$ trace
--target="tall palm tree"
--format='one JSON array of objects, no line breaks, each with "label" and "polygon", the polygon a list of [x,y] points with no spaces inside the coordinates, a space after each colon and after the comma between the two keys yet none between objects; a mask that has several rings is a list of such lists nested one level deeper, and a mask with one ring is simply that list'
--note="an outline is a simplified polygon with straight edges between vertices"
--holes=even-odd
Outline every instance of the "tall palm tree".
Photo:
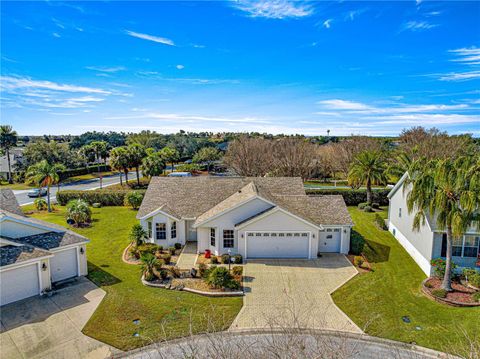
[{"label": "tall palm tree", "polygon": [[50,164],[47,160],[43,160],[27,168],[26,176],[26,181],[37,185],[43,187],[47,187],[47,199],[48,211],[51,212],[50,189],[51,186],[57,183],[59,183],[60,179],[59,172],[65,170],[65,166],[61,164]]},{"label": "tall palm tree", "polygon": [[147,176],[148,177],[157,176],[162,174],[165,167],[165,163],[163,157],[157,152],[153,152],[155,153],[150,153],[148,156],[143,159],[141,168],[142,170],[143,175]]},{"label": "tall palm tree", "polygon": [[128,146],[127,149],[129,156],[130,165],[131,167],[135,167],[136,171],[137,179],[137,184],[140,185],[139,174],[139,170],[142,163],[143,159],[146,155],[146,151],[144,147],[139,144],[135,143]]},{"label": "tall palm tree", "polygon": [[410,174],[404,186],[405,191],[410,190],[407,196],[407,205],[409,213],[414,212],[413,230],[419,230],[426,221],[426,216],[430,215],[436,222],[438,229],[446,232],[446,264],[445,273],[442,284],[442,288],[448,291],[452,291],[451,282],[452,260],[452,239],[461,237],[472,225],[480,229],[479,209],[480,205],[480,158],[461,157],[456,160],[448,159],[427,161],[418,159],[413,166]]},{"label": "tall palm tree", "polygon": [[392,177],[397,180],[401,178],[405,172],[409,172],[414,160],[413,157],[404,151],[400,151],[402,152],[397,153],[393,160],[389,165],[387,169],[387,175]]},{"label": "tall palm tree", "polygon": [[350,184],[361,185],[365,185],[367,194],[367,203],[371,205],[372,203],[372,185],[386,184],[386,161],[380,152],[376,151],[363,151],[355,157],[351,165],[348,176],[348,180]]},{"label": "tall palm tree", "polygon": [[130,160],[129,158],[129,154],[126,147],[117,147],[112,149],[110,155],[110,164],[112,168],[120,172],[120,183],[123,187],[122,178],[122,170],[125,175],[127,185],[128,183],[128,176]]},{"label": "tall palm tree", "polygon": [[11,172],[10,149],[15,146],[16,146],[17,142],[17,132],[13,130],[12,126],[8,125],[0,125],[0,147],[5,154],[7,158],[8,166],[8,181],[11,185],[13,182],[12,174]]}]

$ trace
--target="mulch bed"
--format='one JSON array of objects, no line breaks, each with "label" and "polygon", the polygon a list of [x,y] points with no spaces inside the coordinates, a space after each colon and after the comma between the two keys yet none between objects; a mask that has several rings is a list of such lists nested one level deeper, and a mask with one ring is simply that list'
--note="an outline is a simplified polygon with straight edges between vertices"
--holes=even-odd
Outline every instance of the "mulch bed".
[{"label": "mulch bed", "polygon": [[[473,295],[477,290],[467,287],[456,281],[452,281],[453,292],[448,292],[446,298],[434,298],[444,302],[450,302],[454,305],[458,305],[467,304],[465,305],[478,304],[473,299]],[[432,291],[436,289],[441,289],[442,279],[436,277],[432,277],[423,282],[423,288],[433,297]]]},{"label": "mulch bed", "polygon": [[371,270],[371,266],[370,264],[365,257],[366,256],[362,256],[364,260],[364,262],[362,265],[362,267],[355,266],[354,261],[354,257],[356,257],[355,255],[349,254],[348,253],[347,258],[355,268],[359,271],[360,274],[370,272]]}]

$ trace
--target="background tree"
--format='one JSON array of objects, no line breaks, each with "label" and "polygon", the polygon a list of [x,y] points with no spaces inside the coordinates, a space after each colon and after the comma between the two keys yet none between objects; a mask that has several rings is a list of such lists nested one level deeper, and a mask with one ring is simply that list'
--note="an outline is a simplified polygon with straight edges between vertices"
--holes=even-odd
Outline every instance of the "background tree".
[{"label": "background tree", "polygon": [[197,163],[206,163],[207,165],[207,172],[210,172],[210,168],[213,163],[218,160],[221,159],[222,155],[216,148],[212,147],[205,147],[201,149],[193,156],[193,158],[192,162]]},{"label": "background tree", "polygon": [[286,138],[277,140],[272,143],[273,147],[270,149],[273,162],[273,174],[277,176],[296,177],[300,177],[304,180],[310,176],[316,164],[316,150],[317,146],[302,138]]},{"label": "background tree", "polygon": [[106,160],[108,156],[108,143],[105,141],[93,141],[88,145],[86,146],[90,146],[93,150],[94,151],[96,160],[98,165],[100,165],[100,160],[103,159],[105,164],[106,164]]},{"label": "background tree", "polygon": [[452,242],[454,238],[459,238],[471,227],[476,226],[478,231],[480,227],[479,209],[480,205],[480,157],[460,157],[456,160],[451,159],[433,160],[427,161],[418,159],[413,166],[409,178],[405,181],[404,190],[411,189],[407,196],[407,205],[409,213],[414,213],[413,229],[418,230],[425,224],[427,215],[432,215],[439,230],[446,231],[446,264],[445,273],[442,284],[442,288],[448,291],[452,290],[451,283],[452,261]]},{"label": "background tree", "polygon": [[128,176],[130,161],[129,153],[125,146],[121,147],[118,147],[111,150],[110,155],[110,167],[120,172],[120,183],[123,187],[121,172],[124,171],[127,185],[128,183]]},{"label": "background tree", "polygon": [[148,177],[157,176],[161,175],[165,168],[165,163],[163,158],[159,152],[153,152],[148,155],[143,159],[141,169],[143,174]]},{"label": "background tree", "polygon": [[179,152],[174,148],[167,146],[160,150],[160,154],[167,164],[169,161],[171,164],[171,170],[173,171],[175,162],[179,161],[180,157]]},{"label": "background tree", "polygon": [[8,168],[8,181],[11,185],[13,182],[12,174],[11,172],[11,168],[10,149],[16,146],[18,137],[16,131],[13,130],[12,126],[8,125],[0,125],[0,147],[5,154],[7,158]]},{"label": "background tree", "polygon": [[224,157],[224,163],[235,171],[239,176],[251,176],[255,177],[260,176],[265,176],[272,168],[272,143],[261,138],[255,138],[245,135],[241,135],[230,143]]},{"label": "background tree", "polygon": [[127,147],[129,162],[130,167],[134,167],[136,171],[137,179],[137,185],[140,185],[139,171],[140,167],[142,164],[143,159],[146,155],[145,149],[142,145],[134,143],[135,144],[132,144]]},{"label": "background tree", "polygon": [[354,159],[348,175],[348,180],[350,184],[357,185],[366,185],[367,202],[370,206],[372,203],[372,185],[376,185],[385,184],[387,180],[386,177],[386,163],[381,153],[374,151],[365,151],[358,154]]},{"label": "background tree", "polygon": [[52,211],[51,207],[50,194],[50,187],[55,184],[59,183],[60,178],[58,173],[66,169],[62,164],[51,164],[46,160],[42,160],[36,164],[29,167],[26,174],[26,181],[30,183],[34,183],[38,186],[43,187],[47,187],[47,200],[48,212]]}]

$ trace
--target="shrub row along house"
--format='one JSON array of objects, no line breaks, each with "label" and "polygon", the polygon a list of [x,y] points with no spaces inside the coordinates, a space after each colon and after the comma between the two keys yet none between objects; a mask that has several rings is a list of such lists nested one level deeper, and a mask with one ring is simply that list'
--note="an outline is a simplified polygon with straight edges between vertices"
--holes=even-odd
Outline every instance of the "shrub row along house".
[{"label": "shrub row along house", "polygon": [[137,216],[148,235],[149,241],[165,246],[192,241],[197,242],[198,253],[208,250],[217,255],[228,253],[242,255],[244,259],[261,258],[316,258],[318,252],[329,252],[348,253],[350,245],[350,232],[353,224],[342,196],[307,196],[301,178],[274,177],[219,177],[175,178],[153,177],[150,183]]},{"label": "shrub row along house", "polygon": [[4,305],[15,301],[40,294],[52,288],[52,284],[68,279],[87,274],[86,246],[88,239],[74,232],[67,230],[63,227],[50,223],[26,217],[20,208],[11,190],[1,190],[0,195],[0,305]]},{"label": "shrub row along house", "polygon": [[[446,258],[446,232],[437,228],[436,221],[432,214],[427,214],[425,223],[421,225],[418,231],[412,229],[414,220],[414,213],[409,213],[407,207],[407,198],[409,191],[409,187],[403,188],[409,173],[405,173],[388,195],[390,203],[388,217],[388,224],[389,230],[417,263],[427,276],[433,275],[433,270],[431,261],[438,258]],[[463,268],[476,268],[480,270],[480,234],[476,228],[472,227],[461,236],[453,239],[453,262],[457,265],[459,270]]]}]

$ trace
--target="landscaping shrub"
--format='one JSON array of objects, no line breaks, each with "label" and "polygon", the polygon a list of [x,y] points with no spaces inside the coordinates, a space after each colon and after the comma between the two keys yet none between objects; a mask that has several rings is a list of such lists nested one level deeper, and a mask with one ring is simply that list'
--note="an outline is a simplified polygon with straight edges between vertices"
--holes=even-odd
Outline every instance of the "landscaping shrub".
[{"label": "landscaping shrub", "polygon": [[238,254],[233,257],[234,259],[234,263],[237,264],[242,264],[243,261],[243,257],[239,254]]},{"label": "landscaping shrub", "polygon": [[242,275],[243,271],[243,267],[239,266],[234,266],[232,269],[233,276],[234,275]]},{"label": "landscaping shrub", "polygon": [[179,249],[183,248],[182,247],[181,243],[175,243],[174,245],[175,249],[179,250]]},{"label": "landscaping shrub", "polygon": [[130,206],[135,210],[139,208],[142,202],[144,195],[145,194],[138,192],[140,191],[132,191],[127,193],[126,194],[124,200],[124,205],[126,206]]},{"label": "landscaping shrub", "polygon": [[239,282],[235,281],[233,277],[226,268],[222,267],[216,267],[210,271],[206,279],[206,283],[215,288],[220,288],[239,289]]},{"label": "landscaping shrub", "polygon": [[166,265],[167,263],[167,265],[171,263],[171,257],[172,257],[168,252],[167,254],[163,254],[161,257],[165,263]]},{"label": "landscaping shrub", "polygon": [[480,292],[477,292],[473,294],[472,297],[475,302],[480,302]]},{"label": "landscaping shrub", "polygon": [[365,212],[373,212],[373,210],[371,206],[367,205],[363,208],[364,213]]},{"label": "landscaping shrub", "polygon": [[132,226],[129,236],[130,240],[137,246],[138,246],[144,243],[147,237],[147,233],[146,232],[140,224],[136,224]]},{"label": "landscaping shrub", "polygon": [[[110,190],[105,189],[105,190],[80,191],[72,190],[62,190],[56,193],[56,197],[59,204],[63,206],[67,204],[70,200],[75,199],[81,199],[85,201],[90,204],[99,203],[103,206],[123,206],[125,197],[127,193],[132,192],[129,190]],[[143,190],[138,190],[136,191],[144,195],[145,191]]]},{"label": "landscaping shrub", "polygon": [[362,256],[355,256],[353,261],[355,266],[359,267],[363,267],[362,266],[364,262],[364,260]]},{"label": "landscaping shrub", "polygon": [[[349,206],[356,206],[361,203],[366,202],[367,198],[365,189],[351,190],[329,189],[306,189],[307,195],[339,195],[343,196],[345,203]],[[383,206],[387,206],[389,203],[387,195],[390,191],[389,189],[372,189],[373,201]]]},{"label": "landscaping shrub", "polygon": [[359,208],[357,209],[363,210],[367,204],[366,202],[361,202],[363,203],[359,203],[357,207]]},{"label": "landscaping shrub", "polygon": [[221,257],[221,262],[224,264],[228,264],[229,262],[229,258],[230,260],[231,256],[227,254],[223,254]]},{"label": "landscaping shrub", "polygon": [[98,171],[103,172],[107,172],[111,170],[110,166],[106,165],[93,165],[91,166],[72,169],[69,169],[59,172],[60,181],[70,177],[78,176],[87,174],[92,173],[97,173]]},{"label": "landscaping shrub", "polygon": [[363,251],[363,249],[366,243],[362,236],[357,232],[353,230],[352,229],[351,235],[350,242],[350,253],[354,255],[360,255]]},{"label": "landscaping shrub", "polygon": [[140,257],[148,253],[154,255],[158,249],[158,247],[156,244],[152,243],[144,243],[137,246],[136,247]]},{"label": "landscaping shrub", "polygon": [[173,278],[180,278],[181,274],[181,272],[179,268],[175,266],[173,266],[169,268],[169,270]]},{"label": "landscaping shrub", "polygon": [[429,282],[427,282],[424,284],[426,288],[433,288],[433,284]]},{"label": "landscaping shrub", "polygon": [[380,208],[380,204],[376,202],[373,202],[371,206],[373,207],[371,208],[378,209]]},{"label": "landscaping shrub", "polygon": [[88,203],[80,199],[75,199],[77,200],[72,200],[68,202],[67,207],[67,218],[74,221],[75,225],[77,226],[91,222],[91,211],[88,205]]},{"label": "landscaping shrub", "polygon": [[446,298],[447,294],[447,291],[444,289],[436,289],[432,290],[432,295],[439,298]]},{"label": "landscaping shrub", "polygon": [[[434,274],[436,277],[443,278],[445,274],[446,261],[442,258],[439,258],[431,260],[431,264],[434,269]],[[457,267],[457,266],[452,260],[452,270],[451,276],[453,279],[454,275],[454,271]]]},{"label": "landscaping shrub", "polygon": [[44,199],[40,198],[36,198],[38,199],[35,199],[34,204],[35,209],[39,211],[47,210],[48,206],[47,207],[47,203]]},{"label": "landscaping shrub", "polygon": [[480,288],[480,274],[479,272],[475,272],[477,273],[471,274],[468,278],[468,283],[473,286],[477,288]]},{"label": "landscaping shrub", "polygon": [[212,256],[211,259],[211,263],[214,264],[219,264],[219,261],[217,256]]},{"label": "landscaping shrub", "polygon": [[163,280],[165,280],[168,276],[168,271],[165,269],[161,269],[159,272],[159,277]]},{"label": "landscaping shrub", "polygon": [[150,281],[154,280],[156,278],[155,274],[155,270],[160,267],[161,267],[162,263],[151,253],[146,253],[142,254],[140,258],[142,263],[142,272],[144,276],[145,280]]},{"label": "landscaping shrub", "polygon": [[379,229],[383,230],[387,230],[388,229],[385,223],[385,220],[377,213],[376,212],[374,219],[375,223]]},{"label": "landscaping shrub", "polygon": [[164,249],[162,245],[158,245],[158,249],[159,251],[163,251],[163,249]]},{"label": "landscaping shrub", "polygon": [[171,255],[175,255],[176,249],[175,247],[169,247],[168,250],[170,254]]},{"label": "landscaping shrub", "polygon": [[207,265],[204,263],[200,263],[198,266],[198,273],[201,278],[205,278],[207,270]]},{"label": "landscaping shrub", "polygon": [[101,203],[96,202],[92,204],[92,207],[95,208],[101,208],[102,204],[101,206]]}]

